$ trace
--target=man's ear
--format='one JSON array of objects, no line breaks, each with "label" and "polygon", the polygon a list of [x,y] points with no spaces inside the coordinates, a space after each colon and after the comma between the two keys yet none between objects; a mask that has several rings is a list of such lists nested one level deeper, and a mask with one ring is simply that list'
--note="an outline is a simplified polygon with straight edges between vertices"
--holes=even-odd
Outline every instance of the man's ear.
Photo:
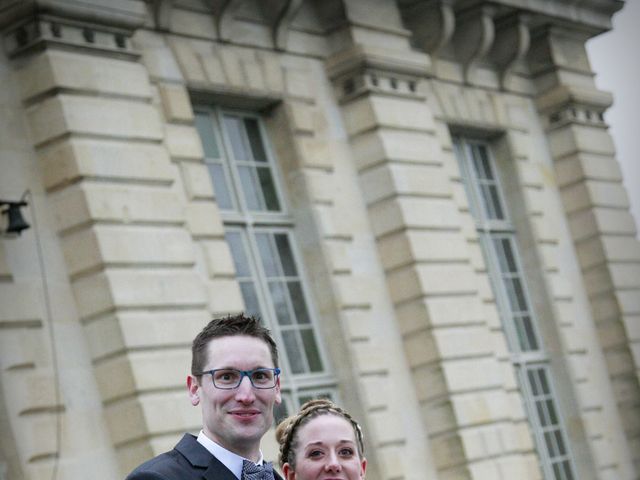
[{"label": "man's ear", "polygon": [[285,463],[282,468],[283,473],[284,477],[284,480],[295,480],[296,476],[295,472],[291,467],[289,463]]},{"label": "man's ear", "polygon": [[190,374],[187,378],[187,384],[188,392],[191,402],[193,406],[197,406],[200,402],[199,393],[200,386],[196,377]]},{"label": "man's ear", "polygon": [[276,391],[275,404],[278,405],[280,404],[282,400],[281,396],[280,383],[280,377],[278,377],[276,383],[276,388],[275,386]]}]

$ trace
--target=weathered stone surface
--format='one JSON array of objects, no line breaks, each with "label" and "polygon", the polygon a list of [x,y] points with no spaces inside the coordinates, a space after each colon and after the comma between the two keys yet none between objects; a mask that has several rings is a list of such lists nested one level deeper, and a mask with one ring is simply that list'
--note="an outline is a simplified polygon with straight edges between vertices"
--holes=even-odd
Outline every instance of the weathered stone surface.
[{"label": "weathered stone surface", "polygon": [[142,65],[129,61],[87,56],[79,53],[50,50],[44,52],[18,72],[23,98],[29,99],[54,89],[60,89],[102,95],[128,96],[143,99],[149,99],[151,95],[147,72]]},{"label": "weathered stone surface", "polygon": [[[36,145],[53,140],[65,134],[75,134],[103,136],[129,140],[161,140],[163,135],[157,111],[149,104],[134,101],[64,94],[50,98],[29,108],[28,116]],[[123,111],[128,113],[122,116]]]},{"label": "weathered stone surface", "polygon": [[104,179],[135,183],[146,183],[169,184],[175,179],[175,170],[170,163],[166,150],[159,145],[140,143],[128,143],[119,141],[79,138],[69,138],[54,145],[42,152],[40,159],[44,185],[50,189],[76,182],[82,178]]}]

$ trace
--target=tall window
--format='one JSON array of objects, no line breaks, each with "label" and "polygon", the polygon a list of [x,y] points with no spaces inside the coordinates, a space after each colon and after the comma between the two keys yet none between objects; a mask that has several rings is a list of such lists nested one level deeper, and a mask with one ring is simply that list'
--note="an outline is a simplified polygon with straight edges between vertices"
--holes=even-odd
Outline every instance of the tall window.
[{"label": "tall window", "polygon": [[552,480],[573,480],[576,475],[568,445],[566,432],[558,409],[548,357],[538,331],[536,317],[528,294],[519,256],[514,227],[510,221],[494,162],[487,143],[465,139],[454,139],[455,152],[458,159],[483,253],[485,257],[503,327],[507,337],[512,362],[516,371],[544,472],[545,478]]},{"label": "tall window", "polygon": [[281,348],[281,362],[283,370],[283,404],[277,414],[279,418],[310,398],[319,397],[335,398],[335,379],[330,375],[315,325],[315,316],[305,287],[304,276],[296,250],[292,219],[286,209],[274,162],[260,118],[250,113],[224,110],[206,106],[197,106],[195,110],[196,127],[202,140],[205,158],[225,225],[225,237],[230,248],[247,314],[259,316],[272,331]]}]

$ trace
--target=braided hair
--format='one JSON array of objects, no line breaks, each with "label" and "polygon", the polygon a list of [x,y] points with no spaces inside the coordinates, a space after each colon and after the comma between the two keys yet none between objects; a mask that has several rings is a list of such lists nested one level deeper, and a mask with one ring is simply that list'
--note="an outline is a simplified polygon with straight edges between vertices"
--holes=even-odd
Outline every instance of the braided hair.
[{"label": "braided hair", "polygon": [[280,455],[279,462],[281,468],[286,462],[295,469],[295,451],[297,447],[297,432],[300,427],[308,423],[313,418],[323,415],[334,415],[343,418],[349,422],[353,428],[356,440],[357,450],[360,458],[364,458],[364,441],[362,429],[349,413],[329,400],[325,399],[317,399],[309,401],[302,405],[300,411],[296,414],[286,418],[279,424],[276,430],[276,438],[280,446]]}]

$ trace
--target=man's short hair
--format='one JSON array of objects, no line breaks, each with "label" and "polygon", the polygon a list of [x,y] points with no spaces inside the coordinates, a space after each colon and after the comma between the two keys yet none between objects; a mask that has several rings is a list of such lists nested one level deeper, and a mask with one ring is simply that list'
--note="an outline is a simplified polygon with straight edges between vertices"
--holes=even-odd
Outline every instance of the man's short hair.
[{"label": "man's short hair", "polygon": [[239,336],[241,335],[254,337],[262,340],[269,346],[274,367],[278,367],[278,353],[276,344],[271,335],[270,330],[263,326],[257,318],[240,313],[234,316],[230,315],[226,317],[218,318],[211,320],[194,339],[192,345],[192,360],[191,371],[192,375],[199,375],[205,367],[207,360],[207,346],[212,339],[228,336]]}]

